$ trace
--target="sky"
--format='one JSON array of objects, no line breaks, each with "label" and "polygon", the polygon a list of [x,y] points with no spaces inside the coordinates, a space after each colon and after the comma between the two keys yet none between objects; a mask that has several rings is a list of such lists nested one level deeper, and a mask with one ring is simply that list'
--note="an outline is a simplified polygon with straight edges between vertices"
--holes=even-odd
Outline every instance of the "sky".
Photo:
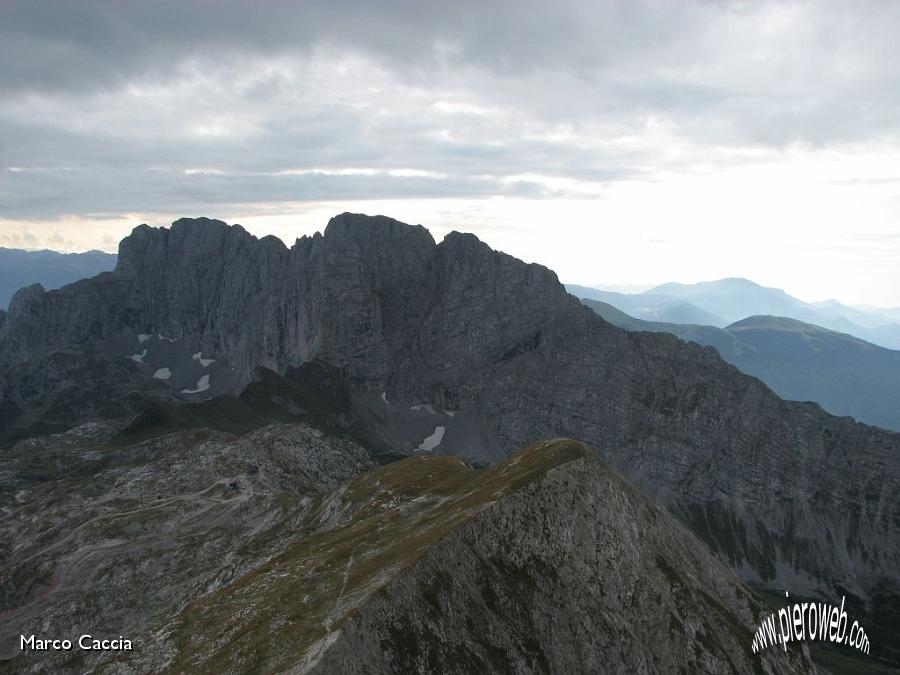
[{"label": "sky", "polygon": [[896,58],[900,2],[567,1],[557,0],[318,2],[0,0],[0,246],[75,251],[96,248],[109,251],[140,222],[163,227],[181,216],[209,216],[240,224],[256,235],[274,234],[287,242],[322,229],[339,212],[379,213],[428,227],[438,241],[451,230],[471,231],[493,247],[554,269],[563,281],[588,285],[638,287],[741,276],[804,298],[900,307],[900,59]]}]

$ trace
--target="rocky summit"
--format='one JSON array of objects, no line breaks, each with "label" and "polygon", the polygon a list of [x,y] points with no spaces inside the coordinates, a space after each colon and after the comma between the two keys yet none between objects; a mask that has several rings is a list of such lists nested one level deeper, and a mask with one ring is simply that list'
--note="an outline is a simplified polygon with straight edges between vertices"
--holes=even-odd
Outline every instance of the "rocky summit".
[{"label": "rocky summit", "polygon": [[[181,432],[131,445],[118,443],[112,428],[95,423],[58,435],[18,443],[0,465],[4,503],[4,580],[0,635],[3,672],[216,673],[297,672],[303,673],[644,672],[815,672],[804,651],[751,653],[752,631],[768,610],[700,541],[579,443],[558,440],[538,443],[487,469],[475,470],[457,458],[421,455],[375,468],[362,448],[303,425],[275,425],[241,436],[203,431]],[[131,650],[21,653],[18,636],[78,636],[84,634],[128,638]]]},{"label": "rocky summit", "polygon": [[[475,466],[501,465],[515,450],[549,438],[572,437],[670,511],[746,583],[831,601],[845,594],[862,617],[878,614],[885,638],[872,647],[890,656],[900,596],[900,435],[829,415],[813,404],[787,402],[722,360],[714,350],[662,334],[627,332],[609,324],[567,293],[553,272],[492,250],[470,234],[451,233],[437,244],[426,229],[385,218],[345,214],[332,219],[323,235],[300,238],[290,249],[273,237],[257,239],[239,227],[205,219],[180,219],[169,229],[140,226],[121,243],[116,270],[49,292],[36,285],[17,292],[0,327],[0,432],[17,481],[30,471],[57,471],[69,461],[35,441],[91,422],[112,428],[103,444],[147,449],[192,433],[238,434],[232,443],[245,442],[279,422],[322,429],[362,448],[379,464],[408,455],[454,455]],[[504,662],[565,672],[568,663],[542,646],[522,647],[525,626],[492,624],[479,612],[493,612],[519,593],[514,556],[489,569],[475,565],[466,572],[498,582],[504,565],[513,565],[493,607],[463,609],[461,590],[428,571],[425,552],[415,568],[388,566],[377,577],[398,591],[387,598],[379,591],[346,621],[328,614],[328,626],[343,620],[341,634],[306,627],[323,663],[353,671],[373,655],[375,635],[392,663],[489,663],[502,670],[486,651],[453,655],[421,615],[422,597],[439,617],[481,625],[502,644]],[[230,626],[214,624],[231,599],[198,593],[207,577],[196,577],[192,592],[177,595],[198,605],[160,604],[157,667],[200,668]],[[749,661],[691,661],[659,643],[664,655],[706,672],[744,671]],[[19,576],[7,606],[19,608],[53,586],[52,563],[28,595]],[[636,640],[657,641],[658,627],[634,625],[613,612],[608,619],[632,630]],[[30,506],[45,538],[27,546],[52,546],[56,536],[46,511]],[[621,672],[662,672],[644,648],[642,661],[618,661]],[[500,506],[473,519],[466,532],[490,521],[490,532],[504,532]],[[194,653],[185,632],[175,646],[167,641],[191,624],[211,642]],[[486,543],[453,533],[458,545],[488,558],[498,552]],[[686,588],[702,587],[704,577],[666,559]],[[404,626],[434,648],[426,652],[397,640]],[[435,587],[417,600],[403,581],[412,575]],[[578,606],[565,621],[543,613],[535,628],[581,621]],[[698,645],[712,628],[695,622],[683,628]],[[292,526],[318,533],[322,526],[298,514]],[[537,582],[539,567],[529,567],[520,579],[524,589]],[[272,626],[306,621],[286,610]],[[744,626],[749,615],[717,598]],[[589,625],[600,638],[610,632],[596,616]],[[295,667],[266,651],[274,667]],[[573,569],[586,570],[591,558],[572,560]],[[496,534],[512,548],[529,545]],[[583,655],[587,670],[599,651]],[[250,561],[232,573],[250,575]]]}]

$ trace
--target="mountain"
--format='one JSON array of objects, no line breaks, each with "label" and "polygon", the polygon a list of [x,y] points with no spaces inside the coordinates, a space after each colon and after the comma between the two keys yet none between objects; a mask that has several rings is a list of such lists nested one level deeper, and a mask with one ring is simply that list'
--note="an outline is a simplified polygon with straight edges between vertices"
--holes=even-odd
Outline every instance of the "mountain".
[{"label": "mountain", "polygon": [[94,276],[113,269],[116,263],[116,255],[94,250],[82,253],[61,253],[49,250],[31,251],[4,248],[0,247],[0,310],[5,310],[8,306],[12,296],[19,288],[39,283],[45,288],[56,289],[80,279]]},{"label": "mountain", "polygon": [[838,333],[790,319],[779,317],[751,317],[731,325],[726,330],[754,351],[744,351],[734,362],[740,369],[744,365],[750,373],[761,378],[783,397],[794,400],[816,400],[833,414],[850,415],[862,422],[900,431],[900,351],[885,349],[846,334]]},{"label": "mountain", "polygon": [[854,308],[866,314],[874,314],[881,315],[895,321],[900,321],[900,307],[895,307],[889,308],[866,305],[861,305]]},{"label": "mountain", "polygon": [[[121,379],[153,388],[135,391],[134,401],[163,393],[170,405],[243,394],[264,367],[279,376],[311,362],[325,363],[346,388],[350,422],[373,456],[430,452],[456,455],[482,463],[501,463],[511,450],[548,438],[574,437],[677,516],[746,582],[791,593],[832,599],[845,594],[862,615],[887,608],[876,623],[887,631],[895,629],[900,569],[900,435],[827,414],[817,405],[783,401],[761,382],[722,360],[717,351],[664,334],[627,332],[608,323],[567,293],[553,272],[492,250],[472,235],[453,232],[436,244],[427,230],[382,217],[343,214],[332,219],[324,233],[298,239],[290,249],[273,237],[257,239],[239,227],[204,219],[176,221],[169,230],[140,226],[121,243],[115,271],[50,292],[36,286],[17,292],[0,332],[0,422],[9,433],[40,421],[45,400],[65,400],[68,408],[53,419],[57,428],[97,418],[97,406],[78,393],[99,385],[89,380],[91,358],[118,359],[129,374]],[[61,353],[73,355],[67,373],[38,388],[33,364]],[[194,355],[218,369],[221,377],[203,375],[190,387],[172,383]],[[150,342],[174,345],[169,364],[164,350],[153,355]],[[890,638],[872,647],[889,653]],[[147,368],[138,361],[152,356],[158,360]],[[154,377],[168,368],[169,378]]]},{"label": "mountain", "polygon": [[819,317],[818,313],[803,302],[789,295],[780,289],[764,287],[742,278],[728,278],[722,280],[703,282],[692,284],[668,283],[649,290],[647,294],[660,295],[691,302],[721,317],[729,324],[752,315],[769,315],[786,316],[812,322]]},{"label": "mountain", "polygon": [[866,341],[890,349],[900,349],[900,323],[890,309],[848,307],[834,300],[816,303],[807,303],[791,296],[779,289],[764,287],[743,278],[730,278],[693,284],[667,283],[641,293],[632,294],[612,293],[575,285],[567,286],[568,291],[577,297],[608,303],[634,317],[650,321],[716,326],[721,328],[751,316],[781,316],[824,327],[837,332],[847,333]]},{"label": "mountain", "polygon": [[654,322],[636,319],[607,304],[585,299],[584,304],[608,321],[626,330],[671,333],[685,340],[715,347],[724,359],[746,373],[759,378],[781,397],[791,400],[816,402],[831,414],[854,417],[861,422],[900,432],[900,351],[885,349],[850,336],[784,317],[756,316],[739,321],[723,329],[707,326]]},{"label": "mountain", "polygon": [[609,304],[631,315],[650,321],[722,326],[728,324],[724,319],[690,302],[684,301],[670,295],[647,292],[632,294],[601,290],[577,285],[566,285],[566,289],[575,296]]},{"label": "mountain", "polygon": [[[109,442],[116,429],[93,423],[61,435],[23,441],[0,459],[0,490],[6,509],[1,553],[4,572],[0,599],[0,672],[288,672],[331,673],[372,672],[470,673],[477,672],[732,672],[811,673],[815,670],[801,650],[751,653],[752,632],[771,610],[679,523],[578,443],[561,439],[535,444],[490,468],[475,470],[456,458],[421,455],[376,468],[361,446],[305,425],[272,425],[242,436],[210,431],[182,431],[135,443]],[[86,635],[129,638],[133,651],[20,653],[19,635]],[[34,513],[56,513],[35,529]]]}]

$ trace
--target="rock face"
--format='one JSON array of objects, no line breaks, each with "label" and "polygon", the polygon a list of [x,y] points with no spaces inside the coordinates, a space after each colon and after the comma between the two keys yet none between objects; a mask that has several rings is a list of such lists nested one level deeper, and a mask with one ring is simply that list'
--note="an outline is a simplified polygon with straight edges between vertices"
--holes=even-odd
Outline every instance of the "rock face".
[{"label": "rock face", "polygon": [[[714,351],[661,334],[628,333],[605,322],[567,294],[551,271],[491,250],[472,235],[452,233],[437,245],[425,229],[384,218],[345,214],[332,220],[322,235],[301,239],[289,250],[274,238],[256,239],[240,228],[209,220],[177,221],[170,230],[140,227],[122,242],[116,271],[56,291],[24,290],[14,298],[0,337],[6,391],[17,391],[18,365],[27,359],[78,344],[102,350],[139,334],[163,334],[234,368],[236,392],[261,364],[279,372],[317,358],[342,373],[377,418],[388,420],[397,409],[425,405],[441,416],[426,438],[441,438],[433,450],[494,459],[496,454],[543,438],[565,436],[580,439],[677,514],[748,581],[833,598],[840,588],[864,601],[895,595],[900,572],[900,436],[828,415],[815,405],[783,402],[764,385],[722,361]],[[455,423],[470,425],[464,443],[454,441]],[[395,450],[412,451],[418,443],[397,437]]]},{"label": "rock face", "polygon": [[900,432],[900,351],[882,348],[846,334],[787,318],[774,316],[752,316],[722,329],[713,326],[655,322],[634,318],[606,303],[582,297],[583,303],[609,322],[626,330],[670,333],[684,340],[714,347],[725,360],[744,372],[760,379],[780,396],[788,400],[817,402],[828,412],[838,416],[851,416],[864,423]]},{"label": "rock face", "polygon": [[42,353],[14,367],[14,371],[4,376],[0,393],[0,434],[7,434],[13,438],[62,431],[71,427],[73,422],[124,417],[138,412],[150,397],[162,400],[174,399],[166,389],[156,382],[147,380],[132,361],[96,349],[75,347]]},{"label": "rock face", "polygon": [[569,451],[572,458],[510,492],[430,548],[415,565],[399,574],[350,617],[311,672],[322,673],[408,672],[461,674],[474,672],[637,673],[674,672],[711,673],[767,671],[802,672],[812,669],[800,653],[759,657],[747,648],[760,606],[690,533],[587,452],[580,456],[572,444],[547,442],[532,447],[494,469],[514,482],[521,466],[544,461],[542,454]]},{"label": "rock face", "polygon": [[[457,458],[422,455],[373,469],[363,449],[303,425],[274,425],[241,437],[205,432],[185,432],[131,445],[110,444],[111,429],[95,423],[55,436],[21,442],[0,464],[0,493],[4,498],[3,585],[0,589],[0,672],[387,673],[623,672],[782,673],[815,672],[802,649],[752,654],[752,632],[769,610],[686,529],[577,442],[556,440],[537,444],[490,468],[475,470]],[[131,639],[132,651],[21,653],[14,644],[20,635],[75,636],[85,633]],[[43,462],[32,465],[37,450]]]},{"label": "rock face", "polygon": [[74,651],[21,652],[19,635],[76,640],[80,634],[131,639],[142,656],[154,641],[147,632],[176,614],[187,602],[229,584],[283,549],[289,538],[326,525],[341,514],[323,507],[323,497],[373,464],[363,448],[306,426],[274,425],[240,437],[201,430],[177,433],[134,444],[119,444],[114,428],[94,422],[59,435],[22,441],[0,459],[0,523],[0,672],[86,672],[119,653]]}]

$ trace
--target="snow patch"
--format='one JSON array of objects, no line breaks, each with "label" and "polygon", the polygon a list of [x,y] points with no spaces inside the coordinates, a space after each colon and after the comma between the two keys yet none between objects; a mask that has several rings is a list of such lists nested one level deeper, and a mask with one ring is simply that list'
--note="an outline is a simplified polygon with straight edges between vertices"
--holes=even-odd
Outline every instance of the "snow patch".
[{"label": "snow patch", "polygon": [[419,451],[431,451],[438,447],[442,441],[445,433],[445,426],[437,426],[432,434],[425,438],[422,442],[416,449]]},{"label": "snow patch", "polygon": [[201,377],[198,381],[195,389],[192,390],[186,389],[181,390],[181,393],[188,394],[193,394],[200,393],[206,391],[210,388],[210,377],[208,374]]},{"label": "snow patch", "polygon": [[147,334],[139,334],[138,337],[139,343],[143,344],[145,342],[151,338],[151,335]]},{"label": "snow patch", "polygon": [[158,334],[158,339],[167,341],[171,343],[173,343],[178,339],[176,338],[169,338],[160,334]]},{"label": "snow patch", "polygon": [[168,380],[171,376],[171,370],[168,368],[160,368],[154,373],[153,378],[163,380]]},{"label": "snow patch", "polygon": [[410,407],[411,410],[417,411],[426,410],[432,414],[436,414],[434,410],[430,404],[418,404]]},{"label": "snow patch", "polygon": [[386,394],[386,390],[381,393],[381,400],[385,403],[389,405],[390,405],[390,403],[387,398]]},{"label": "snow patch", "polygon": [[136,354],[129,356],[130,359],[137,363],[143,363],[143,358],[148,354],[148,349],[145,348],[140,354]]},{"label": "snow patch", "polygon": [[206,359],[202,358],[202,352],[198,352],[192,355],[192,359],[199,362],[204,368],[215,362],[215,359]]}]

